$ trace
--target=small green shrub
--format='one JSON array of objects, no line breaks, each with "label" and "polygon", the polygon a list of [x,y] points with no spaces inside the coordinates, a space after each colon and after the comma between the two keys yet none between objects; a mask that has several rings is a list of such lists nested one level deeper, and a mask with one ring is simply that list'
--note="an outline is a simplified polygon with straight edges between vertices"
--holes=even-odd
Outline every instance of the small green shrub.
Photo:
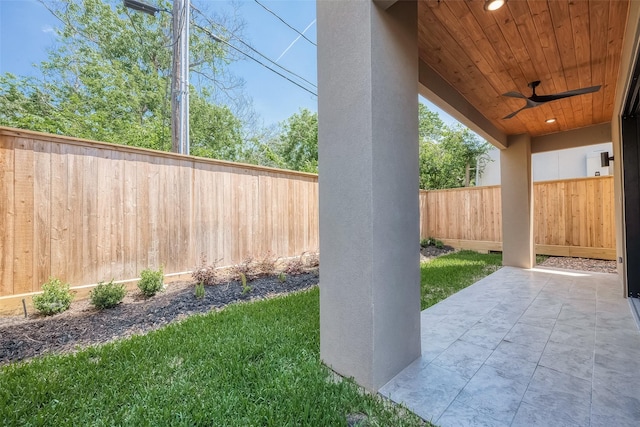
[{"label": "small green shrub", "polygon": [[428,237],[427,239],[423,239],[420,241],[420,245],[423,249],[429,246],[434,246],[439,249],[443,249],[444,247],[444,243],[440,240],[436,239],[432,237]]},{"label": "small green shrub", "polygon": [[282,283],[284,283],[286,280],[286,274],[283,272],[281,272],[278,277],[279,281]]},{"label": "small green shrub", "polygon": [[234,265],[231,269],[231,275],[234,280],[242,280],[242,276],[245,276],[245,281],[247,277],[257,277],[254,259],[252,256],[247,256],[241,263]]},{"label": "small green shrub", "polygon": [[115,284],[112,279],[109,283],[100,282],[90,293],[90,303],[99,309],[105,309],[114,307],[120,303],[124,298],[126,294],[126,290],[124,284]]},{"label": "small green shrub", "polygon": [[245,274],[241,273],[240,272],[240,276],[242,287],[242,295],[244,295],[248,293],[252,290],[252,287],[247,285],[247,278]]},{"label": "small green shrub", "polygon": [[33,297],[33,304],[37,311],[45,315],[51,315],[65,311],[69,308],[73,299],[73,295],[70,290],[70,285],[56,278],[52,277],[42,286],[43,293]]},{"label": "small green shrub", "polygon": [[195,297],[198,299],[203,299],[205,295],[204,283],[200,282],[195,285]]},{"label": "small green shrub", "polygon": [[163,289],[164,284],[163,282],[164,276],[162,266],[157,270],[147,269],[143,270],[140,274],[141,279],[137,285],[138,287],[145,296],[150,297],[154,295]]}]

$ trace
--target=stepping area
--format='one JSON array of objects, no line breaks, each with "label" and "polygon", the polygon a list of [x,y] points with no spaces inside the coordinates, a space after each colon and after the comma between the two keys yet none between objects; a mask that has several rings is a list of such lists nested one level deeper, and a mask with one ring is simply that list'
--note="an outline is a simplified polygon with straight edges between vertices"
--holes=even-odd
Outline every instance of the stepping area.
[{"label": "stepping area", "polygon": [[505,267],[421,313],[422,356],[384,386],[379,392],[396,402],[401,403],[426,420],[440,426],[637,426],[640,419],[640,332],[629,301],[625,299],[617,275],[544,268],[524,269]]}]

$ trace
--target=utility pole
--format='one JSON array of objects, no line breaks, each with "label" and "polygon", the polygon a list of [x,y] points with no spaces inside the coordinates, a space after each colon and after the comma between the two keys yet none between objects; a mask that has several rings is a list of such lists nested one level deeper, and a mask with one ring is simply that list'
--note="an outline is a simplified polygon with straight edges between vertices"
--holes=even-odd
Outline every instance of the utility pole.
[{"label": "utility pole", "polygon": [[171,90],[171,96],[172,116],[171,120],[172,130],[172,151],[182,154],[189,154],[189,33],[190,11],[190,0],[174,0],[172,16],[173,52],[173,68]]},{"label": "utility pole", "polygon": [[[172,151],[181,154],[190,154],[189,135],[189,35],[190,13],[190,0],[174,0],[172,15],[172,35],[173,51],[171,93],[171,105]],[[125,7],[155,16],[159,11],[170,12],[139,0],[123,0]]]}]

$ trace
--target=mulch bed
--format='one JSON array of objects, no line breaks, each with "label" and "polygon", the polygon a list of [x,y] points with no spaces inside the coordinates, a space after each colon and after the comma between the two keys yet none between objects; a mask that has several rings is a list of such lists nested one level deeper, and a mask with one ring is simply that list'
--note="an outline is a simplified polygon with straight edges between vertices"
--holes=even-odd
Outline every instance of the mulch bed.
[{"label": "mulch bed", "polygon": [[150,298],[144,298],[140,293],[130,293],[120,305],[106,310],[97,310],[86,300],[74,302],[69,311],[50,317],[45,317],[35,314],[28,317],[8,317],[0,318],[0,366],[48,353],[67,353],[83,347],[104,343],[137,334],[142,334],[197,313],[206,313],[212,310],[219,309],[234,302],[264,299],[274,296],[307,289],[317,285],[319,280],[318,270],[313,270],[297,275],[288,275],[283,283],[277,276],[258,278],[249,282],[250,292],[242,295],[242,284],[235,282],[205,287],[205,297],[197,300],[194,295],[194,282],[179,282],[169,283],[165,291]]},{"label": "mulch bed", "polygon": [[437,248],[436,246],[429,245],[431,246],[421,247],[420,250],[420,262],[424,262],[455,251],[453,247],[445,245],[441,248]]}]

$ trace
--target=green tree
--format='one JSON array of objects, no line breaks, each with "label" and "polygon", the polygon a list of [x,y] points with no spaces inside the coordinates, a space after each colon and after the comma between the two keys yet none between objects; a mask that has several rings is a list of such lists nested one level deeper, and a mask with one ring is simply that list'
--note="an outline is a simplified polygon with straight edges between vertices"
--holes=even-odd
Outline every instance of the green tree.
[{"label": "green tree", "polygon": [[307,109],[301,109],[275,127],[264,128],[260,133],[255,134],[246,142],[242,156],[242,161],[272,167],[314,173],[318,173],[318,119],[317,114]]},{"label": "green tree", "polygon": [[272,160],[278,166],[294,170],[314,173],[318,173],[318,118],[317,113],[312,112],[307,109],[301,109],[296,113],[291,116],[281,124],[281,131],[279,137],[268,147],[262,149]]},{"label": "green tree", "polygon": [[53,107],[50,95],[42,91],[32,79],[20,78],[8,73],[0,76],[0,125],[37,130],[52,133],[60,133],[62,118],[57,110]]},{"label": "green tree", "polygon": [[442,145],[449,158],[451,159],[450,168],[451,173],[457,181],[459,186],[467,187],[475,183],[475,174],[470,173],[476,170],[479,158],[487,153],[489,148],[489,144],[482,140],[467,128],[459,125],[452,128],[448,128],[443,134]]},{"label": "green tree", "polygon": [[[477,160],[487,152],[489,145],[463,126],[449,127],[442,121],[437,113],[430,110],[423,104],[419,104],[419,127],[420,149],[419,155],[420,173],[420,187],[424,189],[439,189],[469,186],[475,184],[475,171]],[[280,125],[279,134],[274,137],[273,132],[264,134],[259,138],[252,140],[248,148],[243,154],[243,161],[269,166],[316,173],[318,168],[317,114],[302,108],[298,113],[294,114]]]},{"label": "green tree", "polygon": [[446,126],[444,122],[440,118],[437,112],[431,111],[424,104],[420,103],[418,105],[419,141],[438,141],[441,137],[442,133]]},{"label": "green tree", "polygon": [[243,149],[241,156],[241,161],[248,163],[277,168],[288,168],[278,151],[279,147],[280,127],[273,125],[261,129],[257,132],[255,132],[247,138],[245,138]]},{"label": "green tree", "polygon": [[[126,9],[120,0],[40,0],[60,20],[60,27],[56,29],[57,45],[49,51],[47,60],[40,64],[41,78],[26,80],[7,74],[0,77],[0,124],[104,141],[165,150],[170,149],[170,98],[171,52],[170,15],[162,13],[151,16]],[[190,35],[191,73],[197,76],[197,85],[191,87],[190,106],[198,118],[191,123],[191,138],[197,154],[235,160],[241,141],[241,124],[228,107],[219,106],[214,103],[226,93],[231,97],[239,82],[228,76],[224,67],[233,59],[228,53],[224,44],[216,42],[198,28],[210,26],[212,21],[201,13],[195,13],[196,25]],[[228,39],[233,34],[220,25],[215,33]],[[158,7],[170,8],[169,1],[161,0]]]},{"label": "green tree", "polygon": [[475,184],[475,171],[478,160],[488,151],[489,145],[478,137],[467,128],[460,126],[449,127],[445,126],[437,140],[428,139],[421,141],[419,158],[420,166],[420,189],[439,189],[463,187],[467,187]]},{"label": "green tree", "polygon": [[243,160],[243,146],[242,123],[231,111],[228,106],[218,106],[206,101],[203,97],[191,97],[190,102],[190,151],[192,155],[235,161]]}]

